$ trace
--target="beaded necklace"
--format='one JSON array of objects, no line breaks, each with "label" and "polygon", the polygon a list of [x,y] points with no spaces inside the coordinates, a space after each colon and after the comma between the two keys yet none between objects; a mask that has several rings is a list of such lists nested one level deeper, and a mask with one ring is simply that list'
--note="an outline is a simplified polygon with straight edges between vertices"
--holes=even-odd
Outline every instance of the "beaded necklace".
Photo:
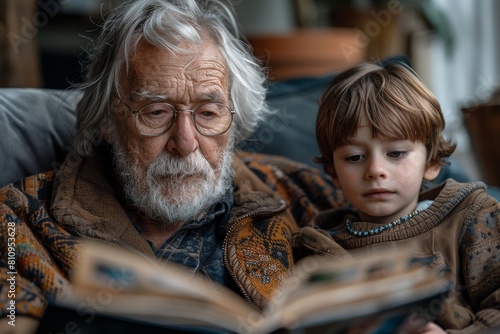
[{"label": "beaded necklace", "polygon": [[357,229],[352,228],[350,220],[346,220],[346,228],[349,234],[360,237],[364,237],[378,234],[383,232],[391,228],[407,221],[411,218],[425,210],[423,209],[418,209],[409,214],[402,217],[397,220],[379,227],[374,228],[370,230],[361,231],[355,230]]}]

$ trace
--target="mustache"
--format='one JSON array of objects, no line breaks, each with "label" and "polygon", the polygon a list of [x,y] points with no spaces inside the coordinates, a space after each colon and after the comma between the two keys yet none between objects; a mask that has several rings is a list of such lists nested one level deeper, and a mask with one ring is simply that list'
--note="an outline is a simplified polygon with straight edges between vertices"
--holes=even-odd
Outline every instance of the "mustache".
[{"label": "mustache", "polygon": [[204,156],[198,151],[196,151],[189,155],[190,156],[180,158],[169,154],[168,152],[162,152],[150,165],[147,169],[148,176],[174,177],[184,177],[194,175],[199,175],[208,176],[212,170],[211,166]]},{"label": "mustache", "polygon": [[227,189],[232,186],[233,171],[231,167],[232,155],[232,141],[225,150],[216,152],[218,159],[213,167],[198,149],[185,157],[173,155],[166,151],[159,153],[154,160],[146,166],[140,164],[138,160],[118,142],[113,143],[114,153],[113,159],[118,174],[123,184],[124,196],[130,200],[131,204],[150,217],[157,220],[159,225],[163,225],[195,219],[206,212],[210,206],[218,201]]}]

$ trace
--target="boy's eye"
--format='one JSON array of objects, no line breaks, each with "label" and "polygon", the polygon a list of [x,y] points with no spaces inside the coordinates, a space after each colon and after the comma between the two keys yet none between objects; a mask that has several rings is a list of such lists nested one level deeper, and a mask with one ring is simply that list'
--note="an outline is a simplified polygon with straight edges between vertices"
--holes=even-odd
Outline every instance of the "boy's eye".
[{"label": "boy's eye", "polygon": [[363,159],[363,155],[350,155],[352,156],[348,156],[345,160],[348,162],[358,162],[362,160]]},{"label": "boy's eye", "polygon": [[405,155],[407,153],[404,151],[391,151],[393,152],[389,152],[387,155],[392,158],[399,158]]}]

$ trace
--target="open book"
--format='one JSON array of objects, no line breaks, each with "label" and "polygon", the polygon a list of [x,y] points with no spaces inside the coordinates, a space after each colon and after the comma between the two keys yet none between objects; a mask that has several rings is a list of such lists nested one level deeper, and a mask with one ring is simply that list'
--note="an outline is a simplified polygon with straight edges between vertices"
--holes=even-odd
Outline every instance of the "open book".
[{"label": "open book", "polygon": [[318,256],[306,258],[298,262],[289,278],[284,282],[266,309],[261,312],[243,298],[233,292],[209,282],[206,278],[188,273],[181,266],[165,263],[160,264],[140,255],[100,243],[84,241],[82,261],[72,277],[76,292],[75,296],[58,307],[73,309],[83,324],[92,322],[97,317],[134,324],[141,324],[150,328],[176,329],[181,332],[216,333],[336,333],[345,328],[357,328],[356,333],[363,333],[362,328],[371,329],[370,333],[393,333],[403,326],[408,326],[408,320],[422,324],[417,312],[434,300],[439,300],[447,290],[444,280],[437,274],[411,260],[410,254],[405,252],[383,252],[360,257],[356,260],[340,261]]}]

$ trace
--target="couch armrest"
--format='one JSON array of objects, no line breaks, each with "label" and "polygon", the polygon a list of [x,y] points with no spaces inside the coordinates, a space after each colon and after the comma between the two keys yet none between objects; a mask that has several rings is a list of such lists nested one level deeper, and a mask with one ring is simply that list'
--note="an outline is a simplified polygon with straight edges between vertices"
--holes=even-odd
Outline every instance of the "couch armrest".
[{"label": "couch armrest", "polygon": [[76,115],[74,111],[81,94],[75,91],[26,88],[1,88],[0,93],[0,132],[2,136],[0,143],[0,186],[13,182],[32,174],[56,168],[63,161],[75,132]]}]

